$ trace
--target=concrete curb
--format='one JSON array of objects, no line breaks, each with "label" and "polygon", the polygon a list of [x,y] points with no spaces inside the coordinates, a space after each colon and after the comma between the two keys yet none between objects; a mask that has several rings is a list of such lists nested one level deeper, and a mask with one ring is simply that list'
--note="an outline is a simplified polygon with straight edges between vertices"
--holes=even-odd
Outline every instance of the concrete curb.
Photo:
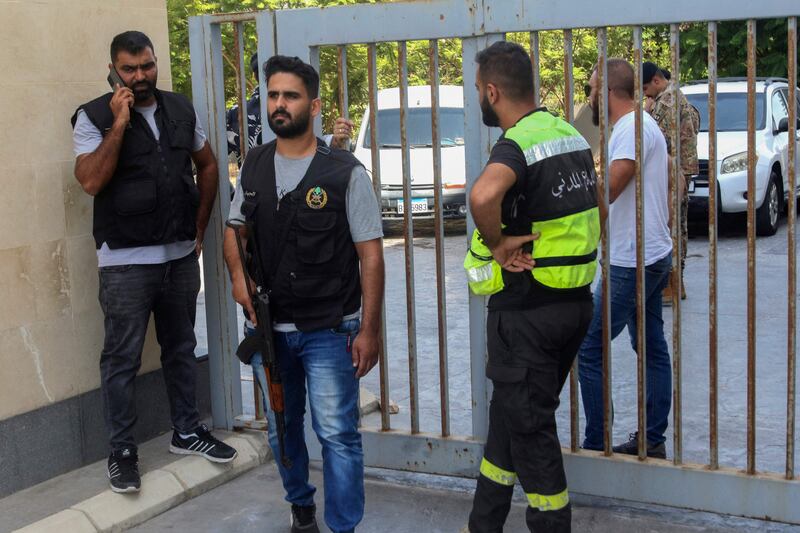
[{"label": "concrete curb", "polygon": [[15,533],[42,533],[48,531],[60,531],[74,533],[96,533],[97,529],[83,512],[72,509],[68,509],[58,513],[15,531]]},{"label": "concrete curb", "polygon": [[135,494],[118,494],[108,490],[74,505],[70,508],[19,529],[13,533],[48,533],[54,531],[67,531],[71,533],[116,533],[137,525],[183,502],[218,486],[271,459],[271,453],[264,433],[243,431],[222,440],[237,449],[239,455],[232,463],[216,464],[198,456],[186,456],[160,468],[146,473],[142,477],[142,490]]}]

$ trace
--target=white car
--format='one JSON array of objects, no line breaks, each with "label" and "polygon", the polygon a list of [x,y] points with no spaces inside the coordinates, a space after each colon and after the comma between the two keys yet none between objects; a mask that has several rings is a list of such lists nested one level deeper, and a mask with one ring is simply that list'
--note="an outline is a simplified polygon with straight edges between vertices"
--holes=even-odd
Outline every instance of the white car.
[{"label": "white car", "polygon": [[[786,79],[772,78],[758,78],[756,84],[756,199],[756,230],[759,235],[773,235],[777,231],[779,218],[788,194],[788,85]],[[719,78],[717,86],[716,118],[717,122],[717,161],[718,205],[722,213],[744,212],[747,208],[747,83],[745,78]],[[681,89],[700,114],[700,129],[697,141],[697,147],[700,170],[689,185],[690,214],[706,210],[708,205],[708,88],[707,79],[682,85]],[[791,139],[797,146],[800,150],[800,139]],[[800,184],[800,163],[796,170]]]},{"label": "white car", "polygon": [[[439,121],[441,136],[442,202],[444,218],[462,218],[466,216],[464,143],[463,87],[442,85],[439,89]],[[434,213],[433,164],[430,85],[408,87],[407,137],[410,150],[411,212],[416,218],[432,217]],[[400,130],[400,104],[398,87],[379,90],[377,97],[378,148],[380,160],[381,196],[383,218],[400,218],[404,215],[402,157]],[[354,150],[356,156],[370,172],[372,164],[369,121],[371,109],[367,108],[364,114]]]}]

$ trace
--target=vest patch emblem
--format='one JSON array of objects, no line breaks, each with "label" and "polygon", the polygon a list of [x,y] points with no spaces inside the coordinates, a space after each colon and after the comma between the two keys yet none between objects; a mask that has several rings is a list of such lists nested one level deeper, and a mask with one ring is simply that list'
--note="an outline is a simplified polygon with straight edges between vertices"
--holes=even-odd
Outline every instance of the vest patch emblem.
[{"label": "vest patch emblem", "polygon": [[318,186],[312,188],[308,190],[306,197],[306,202],[309,207],[313,209],[320,209],[324,207],[327,203],[328,199],[327,192],[323,189]]}]

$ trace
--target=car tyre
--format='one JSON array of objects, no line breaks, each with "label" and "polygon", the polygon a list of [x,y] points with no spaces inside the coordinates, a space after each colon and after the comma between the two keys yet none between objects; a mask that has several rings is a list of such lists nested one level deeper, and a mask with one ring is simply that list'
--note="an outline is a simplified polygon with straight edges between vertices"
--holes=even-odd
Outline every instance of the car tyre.
[{"label": "car tyre", "polygon": [[769,236],[773,235],[777,232],[780,215],[782,211],[782,195],[778,184],[779,180],[777,173],[773,170],[770,175],[764,200],[756,212],[756,231],[758,236]]}]

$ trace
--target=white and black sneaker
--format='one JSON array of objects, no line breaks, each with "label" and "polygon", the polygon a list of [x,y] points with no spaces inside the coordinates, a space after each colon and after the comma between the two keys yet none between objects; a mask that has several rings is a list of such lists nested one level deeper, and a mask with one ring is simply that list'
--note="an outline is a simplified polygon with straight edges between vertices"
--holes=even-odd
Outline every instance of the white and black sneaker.
[{"label": "white and black sneaker", "polygon": [[204,457],[210,461],[217,463],[226,463],[232,461],[237,455],[237,450],[213,437],[205,424],[201,424],[192,433],[184,434],[174,431],[169,450],[172,453],[184,455],[199,455]]},{"label": "white and black sneaker", "polygon": [[125,448],[111,453],[108,460],[108,474],[111,490],[117,493],[124,493],[139,492],[141,483],[138,467],[138,456],[136,450],[131,448]]},{"label": "white and black sneaker", "polygon": [[307,506],[301,506],[292,504],[290,521],[291,529],[291,533],[320,533],[315,517],[316,507],[314,504]]}]

